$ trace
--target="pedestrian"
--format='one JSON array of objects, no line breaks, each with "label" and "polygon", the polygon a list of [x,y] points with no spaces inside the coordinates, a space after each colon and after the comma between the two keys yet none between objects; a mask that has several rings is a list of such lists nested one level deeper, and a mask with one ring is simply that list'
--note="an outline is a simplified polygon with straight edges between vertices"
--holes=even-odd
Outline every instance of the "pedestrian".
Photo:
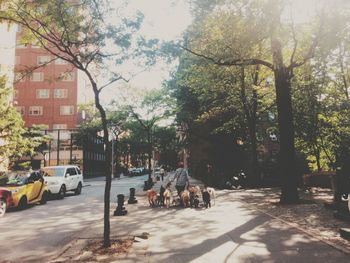
[{"label": "pedestrian", "polygon": [[174,179],[172,180],[176,180],[175,185],[178,195],[180,198],[181,201],[181,192],[183,192],[185,190],[186,186],[186,184],[189,185],[189,178],[187,170],[184,167],[183,163],[181,162],[180,162],[174,176]]},{"label": "pedestrian", "polygon": [[161,180],[163,183],[164,179],[165,171],[163,167],[161,167],[160,172]]}]

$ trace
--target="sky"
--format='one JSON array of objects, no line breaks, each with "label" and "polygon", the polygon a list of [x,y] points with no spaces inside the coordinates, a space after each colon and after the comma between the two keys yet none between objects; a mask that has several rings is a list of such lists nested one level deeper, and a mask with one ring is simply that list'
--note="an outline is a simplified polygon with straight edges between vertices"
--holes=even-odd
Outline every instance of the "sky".
[{"label": "sky", "polygon": [[[137,10],[144,14],[144,20],[141,28],[140,33],[149,39],[156,38],[162,41],[169,41],[179,39],[184,31],[191,22],[191,17],[186,0],[128,0],[128,9],[130,13],[136,12]],[[160,89],[164,80],[169,79],[169,74],[176,64],[176,62],[171,65],[167,65],[166,63],[159,62],[149,70],[139,74],[132,79],[128,84],[129,87],[140,90]],[[112,86],[101,93],[101,98],[106,104],[115,93],[116,89],[120,91],[117,86]],[[114,4],[118,5],[119,0],[114,0]]]}]

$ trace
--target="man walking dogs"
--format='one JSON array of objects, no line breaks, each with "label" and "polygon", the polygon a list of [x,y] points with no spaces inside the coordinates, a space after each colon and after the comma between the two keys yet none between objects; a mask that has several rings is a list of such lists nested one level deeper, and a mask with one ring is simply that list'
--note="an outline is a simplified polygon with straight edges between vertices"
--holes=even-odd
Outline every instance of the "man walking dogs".
[{"label": "man walking dogs", "polygon": [[179,196],[181,197],[181,191],[182,193],[185,189],[187,183],[188,186],[189,182],[189,179],[187,169],[185,169],[183,164],[184,163],[180,162],[174,176],[175,183],[175,187],[177,191]]}]

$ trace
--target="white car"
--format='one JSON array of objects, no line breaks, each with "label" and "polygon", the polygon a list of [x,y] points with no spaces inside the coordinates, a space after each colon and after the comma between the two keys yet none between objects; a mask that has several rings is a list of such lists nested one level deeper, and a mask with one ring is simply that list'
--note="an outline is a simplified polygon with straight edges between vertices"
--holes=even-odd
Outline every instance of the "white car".
[{"label": "white car", "polygon": [[72,165],[63,165],[61,166],[51,166],[43,167],[42,170],[44,178],[47,183],[48,189],[51,194],[56,194],[63,199],[67,191],[74,191],[77,196],[81,193],[83,184],[83,176],[78,166]]}]

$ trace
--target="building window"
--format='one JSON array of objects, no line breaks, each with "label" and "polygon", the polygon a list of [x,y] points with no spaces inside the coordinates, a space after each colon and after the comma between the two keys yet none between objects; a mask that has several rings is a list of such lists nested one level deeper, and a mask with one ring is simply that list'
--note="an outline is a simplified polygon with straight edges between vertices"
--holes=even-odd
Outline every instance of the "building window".
[{"label": "building window", "polygon": [[68,90],[66,89],[55,89],[54,92],[54,98],[67,98],[68,96]]},{"label": "building window", "polygon": [[23,116],[25,113],[25,108],[22,106],[16,106],[15,108],[17,111],[18,112]]},{"label": "building window", "polygon": [[51,56],[38,56],[37,59],[37,64],[40,65],[47,64],[49,63],[51,58],[49,57]]},{"label": "building window", "polygon": [[36,116],[43,115],[43,107],[41,106],[30,106],[29,109],[29,115]]},{"label": "building window", "polygon": [[43,81],[44,77],[44,76],[43,72],[33,72],[31,75],[30,80],[34,82],[38,82]]},{"label": "building window", "polygon": [[60,106],[60,115],[73,115],[74,113],[74,106],[67,105],[65,106]]},{"label": "building window", "polygon": [[36,98],[39,99],[46,99],[50,97],[50,93],[49,89],[37,89],[36,92]]},{"label": "building window", "polygon": [[58,58],[55,60],[55,64],[58,65],[64,65],[68,64],[68,62],[60,58]]},{"label": "building window", "polygon": [[74,81],[74,73],[72,72],[63,72],[65,73],[61,73],[59,78],[63,81]]},{"label": "building window", "polygon": [[21,73],[15,73],[15,82],[23,82],[25,78]]},{"label": "building window", "polygon": [[53,124],[53,129],[56,130],[67,129],[67,124]]},{"label": "building window", "polygon": [[15,56],[15,65],[19,65],[20,63],[20,56]]}]

